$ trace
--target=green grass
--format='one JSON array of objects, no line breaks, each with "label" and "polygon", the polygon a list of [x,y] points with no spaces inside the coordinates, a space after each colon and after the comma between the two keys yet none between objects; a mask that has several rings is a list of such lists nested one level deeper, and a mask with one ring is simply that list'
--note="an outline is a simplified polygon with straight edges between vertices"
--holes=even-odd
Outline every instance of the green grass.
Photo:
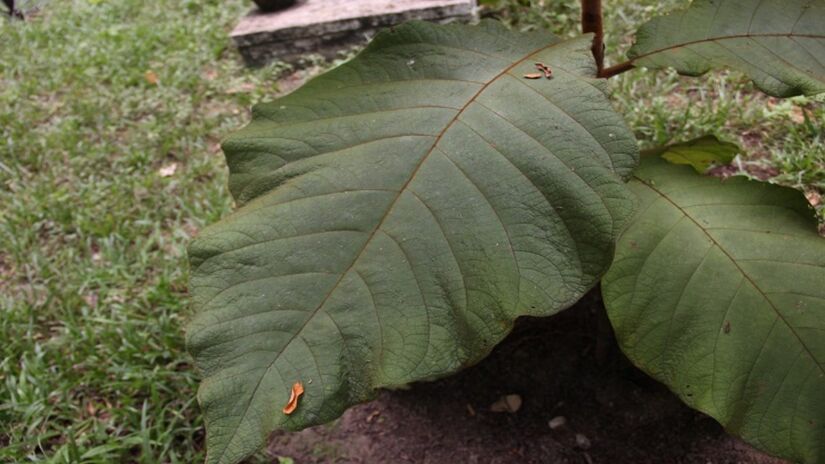
[{"label": "green grass", "polygon": [[[25,23],[0,21],[0,312],[0,462],[173,462],[197,462],[203,458],[203,428],[194,393],[198,382],[182,347],[182,324],[187,316],[185,244],[201,227],[218,219],[232,208],[218,140],[247,121],[250,104],[278,91],[278,66],[251,71],[242,67],[225,34],[248,5],[243,0],[158,0],[64,0],[44,3],[44,10]],[[616,103],[646,146],[682,140],[709,133],[747,145],[747,154],[738,160],[746,172],[777,171],[776,181],[811,191],[825,188],[825,153],[823,149],[825,103],[803,98],[780,101],[762,96],[738,74],[717,73],[698,80],[638,70],[615,79]],[[496,1],[498,15],[515,28],[549,27],[560,32],[576,27],[578,13],[574,1]],[[669,5],[685,2],[607,2],[610,59],[615,62],[635,24]]]},{"label": "green grass", "polygon": [[[218,145],[220,138],[246,121],[248,105],[277,89],[273,69],[245,71],[228,45],[227,30],[247,6],[241,1],[53,1],[27,23],[0,21],[0,287],[0,384],[0,462],[196,462],[202,458],[202,423],[194,395],[197,380],[183,352],[181,326],[187,312],[185,245],[198,229],[220,217],[232,207],[225,186],[226,175]],[[160,170],[173,166],[176,172],[164,178]],[[149,70],[157,75],[157,85],[146,79]]]}]

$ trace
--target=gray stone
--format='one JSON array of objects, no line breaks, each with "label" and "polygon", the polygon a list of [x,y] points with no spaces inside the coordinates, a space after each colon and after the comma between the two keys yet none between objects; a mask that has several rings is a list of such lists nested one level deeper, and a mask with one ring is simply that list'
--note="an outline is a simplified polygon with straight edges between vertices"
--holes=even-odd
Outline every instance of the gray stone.
[{"label": "gray stone", "polygon": [[263,13],[256,9],[243,18],[230,35],[249,65],[263,65],[274,60],[297,63],[306,54],[317,53],[333,59],[339,51],[367,41],[378,30],[414,19],[444,22],[473,19],[475,14],[475,0],[300,0],[295,6],[274,13]]}]

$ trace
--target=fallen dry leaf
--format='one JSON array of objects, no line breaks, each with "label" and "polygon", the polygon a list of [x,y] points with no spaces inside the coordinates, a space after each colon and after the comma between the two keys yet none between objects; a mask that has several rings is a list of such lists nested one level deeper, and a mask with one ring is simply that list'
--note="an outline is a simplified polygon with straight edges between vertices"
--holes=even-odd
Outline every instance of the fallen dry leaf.
[{"label": "fallen dry leaf", "polygon": [[158,174],[162,177],[169,177],[175,174],[179,165],[176,163],[171,163],[171,164],[164,166],[159,169]]},{"label": "fallen dry leaf", "polygon": [[304,392],[304,388],[302,382],[295,382],[292,387],[290,397],[288,403],[284,406],[283,411],[284,414],[289,415],[293,413],[296,409],[298,404],[298,400]]},{"label": "fallen dry leaf", "polygon": [[502,397],[490,406],[490,410],[493,412],[504,412],[515,413],[521,408],[522,404],[522,399],[520,395],[516,394],[509,394]]},{"label": "fallen dry leaf", "polygon": [[87,305],[91,308],[96,308],[98,304],[98,295],[95,293],[87,293],[83,298]]},{"label": "fallen dry leaf", "polygon": [[822,201],[822,196],[818,193],[814,191],[809,191],[805,193],[805,195],[808,201],[812,206],[816,207],[820,205]]},{"label": "fallen dry leaf", "polygon": [[525,74],[523,77],[527,79],[538,79],[544,76],[543,75],[542,73],[527,73],[529,74]]},{"label": "fallen dry leaf", "polygon": [[144,76],[146,81],[151,85],[157,85],[159,81],[157,74],[153,71],[151,70],[147,70],[149,71],[146,71]]},{"label": "fallen dry leaf", "polygon": [[590,448],[591,446],[591,442],[588,437],[582,434],[576,434],[575,436],[576,446],[581,449],[585,450]]},{"label": "fallen dry leaf", "polygon": [[792,109],[790,113],[790,118],[793,122],[797,124],[801,124],[805,122],[805,110],[795,105]]},{"label": "fallen dry leaf", "polygon": [[366,419],[367,424],[368,423],[371,423],[374,419],[380,415],[382,413],[378,410],[374,410],[376,411],[371,412]]},{"label": "fallen dry leaf", "polygon": [[218,76],[218,71],[213,69],[206,69],[202,74],[203,78],[207,80],[211,81],[215,80]]},{"label": "fallen dry leaf", "polygon": [[556,430],[561,428],[565,426],[567,422],[566,418],[563,416],[557,416],[550,420],[548,424],[549,426],[552,430]]},{"label": "fallen dry leaf", "polygon": [[249,82],[245,82],[231,87],[226,91],[227,94],[231,94],[248,93],[254,91],[256,88],[256,84]]}]

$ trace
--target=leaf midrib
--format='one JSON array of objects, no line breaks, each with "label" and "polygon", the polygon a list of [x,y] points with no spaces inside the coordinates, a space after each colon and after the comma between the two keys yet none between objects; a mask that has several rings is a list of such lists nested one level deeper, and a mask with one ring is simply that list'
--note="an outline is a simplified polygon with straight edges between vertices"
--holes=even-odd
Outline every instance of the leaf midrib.
[{"label": "leaf midrib", "polygon": [[[457,122],[459,118],[476,99],[495,82],[516,67],[530,59],[534,55],[565,42],[554,42],[529,52],[520,59],[511,64],[484,84],[460,109],[436,137],[431,146],[413,170],[406,182],[402,185],[394,199],[389,204],[386,211],[376,225],[350,264],[342,270],[339,277],[318,305],[310,314],[304,322],[286,342],[261,375],[252,391],[240,417],[242,422],[246,417],[253,400],[264,379],[283,353],[314,318],[332,295],[337,289],[344,278],[359,260],[371,242],[377,232],[391,213],[400,198],[419,171],[433,153],[447,131]],[[236,436],[240,427],[235,427],[216,461],[220,462]]]},{"label": "leaf midrib", "polygon": [[825,374],[825,368],[817,359],[804,341],[785,317],[779,310],[768,296],[745,270],[741,267],[737,261],[705,228],[684,209],[663,192],[653,186],[648,184],[644,179],[634,175],[633,178],[668,202],[699,228],[708,238],[731,262],[739,271],[742,275],[762,297],[774,311],[779,319],[785,324],[814,363],[823,374]]}]

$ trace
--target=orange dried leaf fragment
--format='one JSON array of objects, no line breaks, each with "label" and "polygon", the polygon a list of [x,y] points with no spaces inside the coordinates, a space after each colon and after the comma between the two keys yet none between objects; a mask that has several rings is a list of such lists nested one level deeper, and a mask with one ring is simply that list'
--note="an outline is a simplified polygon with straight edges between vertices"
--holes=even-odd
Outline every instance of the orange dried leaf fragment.
[{"label": "orange dried leaf fragment", "polygon": [[286,405],[283,409],[283,414],[289,415],[293,413],[296,409],[298,405],[298,399],[302,396],[304,392],[304,388],[302,382],[295,382],[292,387],[290,396],[289,400]]},{"label": "orange dried leaf fragment", "polygon": [[159,79],[156,73],[152,70],[149,70],[145,72],[144,77],[147,83],[154,86],[159,84]]}]

